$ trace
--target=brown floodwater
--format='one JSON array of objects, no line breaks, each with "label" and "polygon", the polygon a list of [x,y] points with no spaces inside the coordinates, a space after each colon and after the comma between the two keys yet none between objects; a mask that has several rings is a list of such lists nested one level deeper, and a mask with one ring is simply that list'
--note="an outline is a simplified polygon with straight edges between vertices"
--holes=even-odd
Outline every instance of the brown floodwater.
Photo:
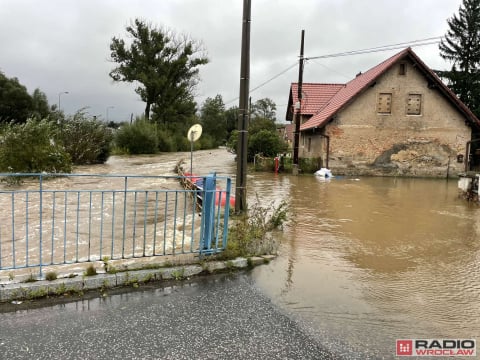
[{"label": "brown floodwater", "polygon": [[[336,177],[327,182],[312,175],[295,176],[284,174],[250,172],[247,177],[248,203],[260,201],[262,205],[277,204],[286,199],[291,207],[291,222],[275,234],[281,241],[278,258],[268,265],[255,268],[251,273],[255,283],[285,312],[302,320],[313,335],[321,337],[325,344],[333,344],[337,353],[339,347],[345,347],[345,354],[358,354],[360,358],[393,358],[395,353],[395,339],[425,338],[432,339],[472,338],[480,340],[480,206],[466,202],[458,197],[456,181],[396,178],[358,178]],[[149,175],[172,175],[174,166],[182,158],[186,159],[185,169],[189,170],[190,153],[181,153],[131,157],[113,156],[105,165],[78,167],[75,172]],[[223,149],[211,151],[198,151],[193,154],[193,173],[204,175],[212,171],[235,178],[236,166],[233,155]]]},{"label": "brown floodwater", "polygon": [[[393,358],[395,354],[395,340],[417,338],[435,339],[480,338],[480,206],[469,203],[458,197],[457,180],[365,177],[359,178],[339,177],[326,181],[310,175],[294,176],[281,174],[249,172],[247,182],[249,204],[259,200],[263,205],[287,200],[291,207],[291,223],[274,235],[282,239],[278,258],[269,265],[255,268],[252,275],[257,285],[280,307],[308,324],[311,332],[325,340],[326,344],[335,343],[335,350],[342,346],[346,346],[345,354],[359,354],[359,358]],[[231,154],[219,152],[214,161],[209,163],[210,154],[198,155],[202,161],[200,171],[208,171],[210,167],[223,174],[235,176],[236,166]]]}]

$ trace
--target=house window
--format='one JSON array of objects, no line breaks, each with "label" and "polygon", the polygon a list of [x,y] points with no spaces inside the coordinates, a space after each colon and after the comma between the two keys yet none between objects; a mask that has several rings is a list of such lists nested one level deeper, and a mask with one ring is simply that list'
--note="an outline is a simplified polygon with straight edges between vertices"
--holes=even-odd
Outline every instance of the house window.
[{"label": "house window", "polygon": [[307,151],[310,152],[311,150],[311,139],[309,136],[308,141],[308,147]]},{"label": "house window", "polygon": [[422,99],[422,95],[420,94],[409,94],[407,99],[406,110],[407,115],[421,115]]},{"label": "house window", "polygon": [[399,66],[399,75],[406,75],[406,64],[404,63],[400,63]]},{"label": "house window", "polygon": [[392,93],[380,93],[378,97],[377,108],[377,112],[380,114],[391,114]]}]

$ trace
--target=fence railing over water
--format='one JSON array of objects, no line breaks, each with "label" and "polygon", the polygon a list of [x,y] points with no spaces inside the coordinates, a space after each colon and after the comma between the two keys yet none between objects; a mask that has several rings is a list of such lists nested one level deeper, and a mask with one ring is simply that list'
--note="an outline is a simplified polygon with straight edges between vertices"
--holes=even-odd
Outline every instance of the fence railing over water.
[{"label": "fence railing over water", "polygon": [[[6,184],[16,182],[11,180],[23,180],[20,185],[1,185],[0,190],[0,270],[28,268],[38,268],[41,277],[44,266],[97,261],[106,258],[110,260],[183,254],[210,254],[220,252],[226,247],[227,238],[231,179],[211,175],[205,177],[203,189],[184,189],[180,187],[181,176],[98,175],[88,174],[0,174]],[[215,197],[226,198],[225,207],[215,203]],[[198,206],[199,197],[202,202],[201,211]]]}]

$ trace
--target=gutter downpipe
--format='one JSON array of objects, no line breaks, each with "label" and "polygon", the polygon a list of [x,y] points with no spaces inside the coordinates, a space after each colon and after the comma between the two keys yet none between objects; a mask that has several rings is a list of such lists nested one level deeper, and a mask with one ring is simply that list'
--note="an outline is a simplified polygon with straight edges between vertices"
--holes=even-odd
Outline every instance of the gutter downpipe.
[{"label": "gutter downpipe", "polygon": [[329,169],[329,155],[330,137],[328,135],[320,134],[320,136],[325,138],[327,142],[326,159],[325,167],[328,169]]},{"label": "gutter downpipe", "polygon": [[470,166],[470,156],[469,156],[471,144],[472,141],[467,141],[466,145],[465,162],[465,173],[467,173]]}]

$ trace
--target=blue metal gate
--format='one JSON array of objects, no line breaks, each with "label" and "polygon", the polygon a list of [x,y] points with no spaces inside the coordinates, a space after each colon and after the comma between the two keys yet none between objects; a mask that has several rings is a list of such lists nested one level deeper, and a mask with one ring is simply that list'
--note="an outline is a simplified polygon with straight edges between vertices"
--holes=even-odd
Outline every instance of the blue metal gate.
[{"label": "blue metal gate", "polygon": [[[0,270],[27,268],[38,268],[41,278],[43,266],[97,261],[107,257],[112,260],[143,257],[185,254],[209,254],[221,252],[226,246],[227,238],[231,180],[214,174],[204,177],[204,187],[200,189],[184,189],[179,186],[182,176],[151,176],[84,174],[0,174],[7,183],[12,183],[11,179],[21,179],[23,184],[11,186],[5,185],[0,186],[0,204],[2,215],[0,219]],[[227,198],[223,208],[214,198]],[[199,209],[198,199],[202,200],[201,212]]]}]

